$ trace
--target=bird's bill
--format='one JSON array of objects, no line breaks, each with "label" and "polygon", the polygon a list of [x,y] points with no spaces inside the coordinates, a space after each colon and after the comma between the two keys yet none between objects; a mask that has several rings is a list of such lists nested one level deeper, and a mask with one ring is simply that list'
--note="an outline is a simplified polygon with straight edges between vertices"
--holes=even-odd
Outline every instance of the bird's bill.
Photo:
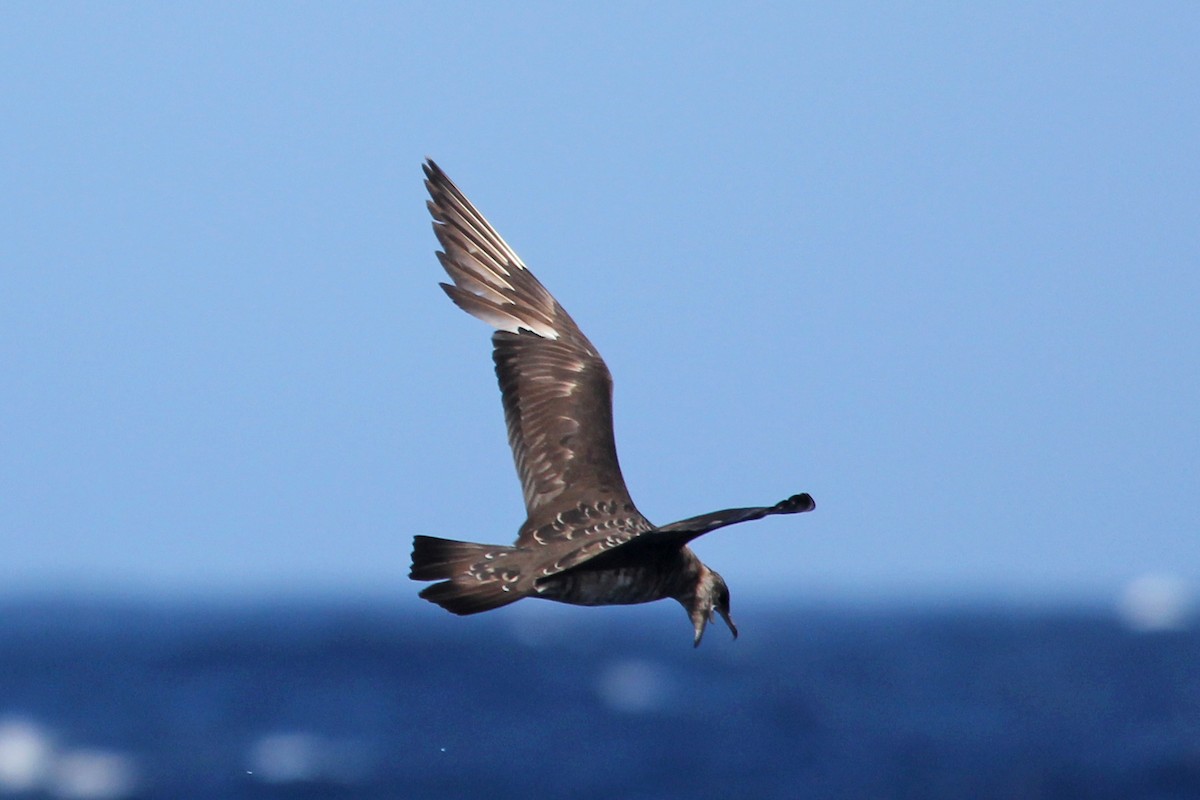
[{"label": "bird's bill", "polygon": [[708,623],[716,619],[718,613],[729,628],[735,640],[738,636],[738,630],[729,613],[718,608],[712,608],[706,613],[703,612],[693,615],[694,633],[694,647],[698,647],[701,641]]},{"label": "bird's bill", "polygon": [[738,635],[738,629],[729,612],[718,608],[717,610],[724,621],[730,630],[734,639],[737,639]]}]

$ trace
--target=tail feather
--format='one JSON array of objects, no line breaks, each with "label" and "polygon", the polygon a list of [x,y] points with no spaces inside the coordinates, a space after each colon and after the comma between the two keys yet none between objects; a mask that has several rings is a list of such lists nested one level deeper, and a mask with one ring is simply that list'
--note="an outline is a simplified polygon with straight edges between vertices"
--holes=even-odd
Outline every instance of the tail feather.
[{"label": "tail feather", "polygon": [[[450,540],[427,536],[415,536],[410,578],[423,581],[438,580],[442,581],[426,588],[420,593],[421,597],[459,615],[475,614],[515,602],[523,596],[508,582],[495,578],[493,566],[488,562],[513,552],[517,548]],[[486,567],[478,568],[486,562]]]},{"label": "tail feather", "polygon": [[497,580],[481,582],[470,579],[471,583],[447,580],[426,587],[419,596],[457,615],[470,615],[498,608],[521,599],[524,595],[515,591],[506,591],[509,585]]},{"label": "tail feather", "polygon": [[414,537],[410,578],[416,580],[435,580],[451,578],[464,574],[474,565],[515,549],[510,547],[458,541],[419,535]]}]

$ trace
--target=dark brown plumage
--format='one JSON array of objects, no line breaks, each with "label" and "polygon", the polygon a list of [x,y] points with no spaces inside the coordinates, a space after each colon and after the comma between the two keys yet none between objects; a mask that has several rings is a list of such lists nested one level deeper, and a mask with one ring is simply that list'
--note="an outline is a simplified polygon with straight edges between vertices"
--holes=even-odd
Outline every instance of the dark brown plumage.
[{"label": "dark brown plumage", "polygon": [[729,591],[722,577],[702,563],[686,543],[714,529],[775,514],[799,513],[815,508],[811,496],[801,493],[773,506],[725,510],[657,527],[638,512],[624,483],[617,456],[612,425],[612,379],[603,359],[577,325],[463,194],[431,160],[424,167],[435,233],[443,249],[437,257],[454,284],[440,284],[455,305],[494,326],[493,357],[501,391],[510,441],[528,515],[514,546],[488,545],[415,536],[411,579],[438,582],[423,589],[420,596],[458,615],[479,613],[531,596],[579,605],[633,604],[674,597],[689,612],[698,646],[708,621],[720,613],[736,638],[738,632],[729,614]]}]

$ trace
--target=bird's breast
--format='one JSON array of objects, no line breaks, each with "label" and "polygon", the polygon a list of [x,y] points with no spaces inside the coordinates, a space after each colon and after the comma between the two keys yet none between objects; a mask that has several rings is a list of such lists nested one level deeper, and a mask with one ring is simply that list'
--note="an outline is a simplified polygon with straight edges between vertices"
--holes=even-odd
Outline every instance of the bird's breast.
[{"label": "bird's breast", "polygon": [[650,602],[675,595],[679,576],[658,565],[619,566],[608,569],[574,570],[539,581],[536,587],[537,596],[564,603],[589,606],[634,604]]}]

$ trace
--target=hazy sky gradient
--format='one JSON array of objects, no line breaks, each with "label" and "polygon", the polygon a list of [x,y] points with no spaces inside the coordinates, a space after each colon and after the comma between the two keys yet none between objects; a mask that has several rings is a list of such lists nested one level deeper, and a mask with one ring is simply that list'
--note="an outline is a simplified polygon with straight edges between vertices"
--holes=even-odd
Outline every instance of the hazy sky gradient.
[{"label": "hazy sky gradient", "polygon": [[413,597],[405,576],[414,532],[508,543],[524,517],[489,358],[488,330],[443,297],[418,163],[430,155],[461,185],[602,350],[616,379],[616,429],[626,479],[643,513],[660,523],[721,507],[770,503],[802,489],[816,496],[817,512],[720,531],[697,546],[735,590],[845,595],[945,592],[1031,596],[1110,593],[1141,573],[1170,573],[1200,583],[1200,7],[1193,3],[753,5],[623,4],[565,9],[558,4],[8,4],[0,10],[0,551],[0,589],[122,588],[134,591],[370,591]]}]

